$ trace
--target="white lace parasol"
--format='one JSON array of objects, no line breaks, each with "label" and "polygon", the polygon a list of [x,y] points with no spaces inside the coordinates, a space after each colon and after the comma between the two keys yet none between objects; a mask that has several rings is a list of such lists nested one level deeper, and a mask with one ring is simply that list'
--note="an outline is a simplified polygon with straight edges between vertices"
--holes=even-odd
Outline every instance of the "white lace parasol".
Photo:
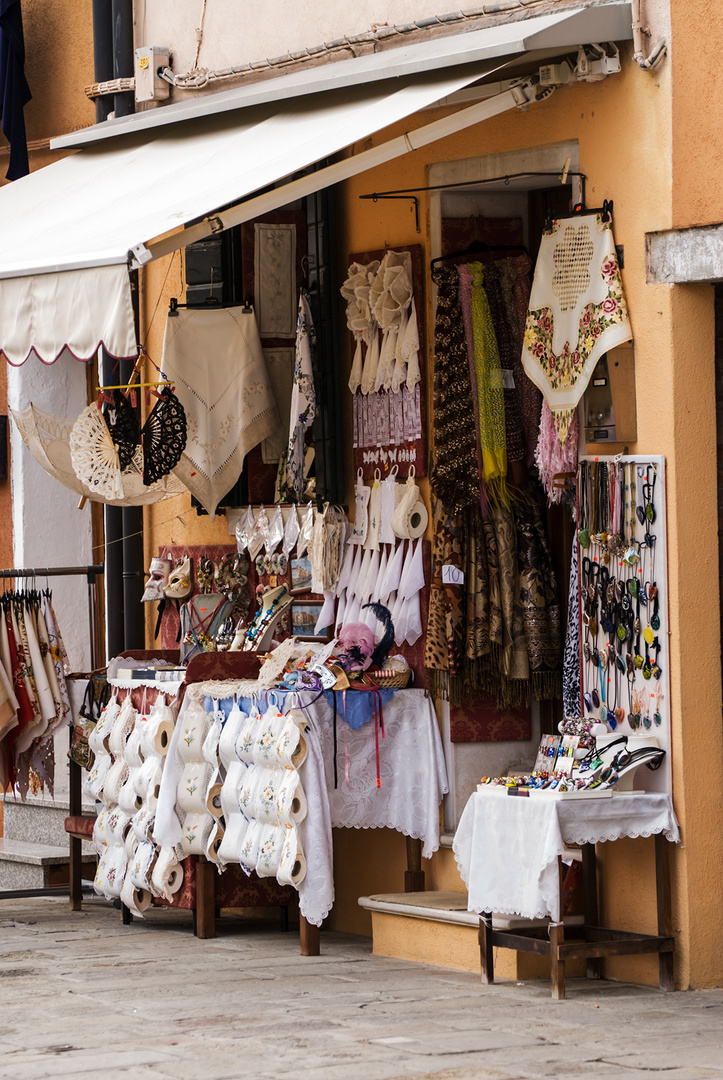
[{"label": "white lace parasol", "polygon": [[119,505],[148,505],[185,492],[185,486],[171,474],[149,487],[144,487],[142,481],[142,461],[134,460],[130,468],[122,474],[124,496],[120,499],[107,499],[91,489],[77,477],[72,465],[69,438],[76,421],[48,413],[31,404],[27,409],[20,411],[11,411],[14,421],[30,453],[45,471],[66,487],[91,500]]}]

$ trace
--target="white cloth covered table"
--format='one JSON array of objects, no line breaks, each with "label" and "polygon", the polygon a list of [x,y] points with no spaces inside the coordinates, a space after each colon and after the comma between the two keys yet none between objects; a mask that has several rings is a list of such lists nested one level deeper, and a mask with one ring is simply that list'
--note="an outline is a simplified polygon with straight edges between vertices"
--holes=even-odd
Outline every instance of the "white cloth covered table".
[{"label": "white cloth covered table", "polygon": [[[302,706],[309,722],[306,734],[309,755],[299,769],[309,811],[303,825],[303,843],[308,872],[299,888],[300,910],[309,923],[320,926],[334,902],[332,827],[390,828],[423,841],[423,855],[428,859],[439,846],[439,805],[448,788],[442,745],[434,707],[422,690],[399,690],[384,708],[385,739],[379,738],[381,788],[377,783],[373,703],[370,696],[372,719],[357,730],[349,728],[341,717],[342,695],[337,693],[338,708],[337,729],[338,788],[334,789],[333,708],[315,692],[274,691],[283,712]],[[187,692],[169,750],[159,795],[154,836],[163,847],[180,843],[181,827],[174,809],[178,778],[175,752],[182,715],[190,700],[207,697],[226,703],[237,693],[242,709],[256,686],[252,682],[194,683]],[[348,761],[349,787],[345,778],[345,754]],[[264,708],[259,694],[259,708]]]},{"label": "white cloth covered table", "polygon": [[453,841],[453,848],[460,872],[469,892],[468,909],[477,913],[491,912],[560,921],[560,902],[557,857],[565,853],[565,843],[578,845],[662,833],[671,841],[680,842],[679,831],[670,796],[659,793],[622,795],[596,799],[564,800],[551,796],[509,797],[501,787],[475,791],[467,803]]}]

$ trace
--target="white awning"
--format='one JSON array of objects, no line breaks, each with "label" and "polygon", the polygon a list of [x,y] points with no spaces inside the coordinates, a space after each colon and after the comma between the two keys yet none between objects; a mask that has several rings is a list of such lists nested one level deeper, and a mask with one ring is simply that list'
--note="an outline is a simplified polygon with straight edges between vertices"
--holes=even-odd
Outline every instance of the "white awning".
[{"label": "white awning", "polygon": [[[101,343],[113,357],[135,356],[136,350],[127,268],[134,256],[137,265],[270,210],[526,102],[525,92],[515,88],[342,160],[309,175],[281,184],[283,180],[452,94],[505,65],[521,40],[519,23],[505,28],[509,36],[506,54],[498,28],[491,28],[493,62],[479,63],[481,45],[477,43],[474,63],[293,97],[282,104],[271,100],[159,128],[152,136],[136,132],[84,150],[0,189],[0,350],[12,364],[22,364],[32,350],[46,363],[52,363],[66,346],[79,359],[89,359]],[[590,14],[590,27],[602,29],[591,8],[543,17],[545,47],[554,46],[554,28],[558,26],[563,47],[568,47],[568,18]],[[589,40],[579,19],[576,23],[577,41]],[[466,59],[465,36],[458,35],[459,48]],[[620,5],[606,6],[619,14]]]}]

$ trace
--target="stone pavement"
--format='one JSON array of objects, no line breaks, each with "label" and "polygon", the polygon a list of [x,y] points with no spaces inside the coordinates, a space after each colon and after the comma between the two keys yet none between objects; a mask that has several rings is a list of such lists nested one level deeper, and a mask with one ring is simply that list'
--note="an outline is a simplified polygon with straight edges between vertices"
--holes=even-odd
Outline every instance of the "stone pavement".
[{"label": "stone pavement", "polygon": [[552,1002],[547,982],[503,983],[483,988],[477,976],[372,956],[368,939],[324,932],[321,958],[300,958],[296,933],[281,934],[275,926],[223,918],[218,939],[203,942],[192,937],[189,913],[155,910],[147,920],[123,928],[117,911],[102,900],[85,899],[83,913],[70,913],[63,899],[0,901],[0,1079],[39,1080],[54,1077],[112,1080],[440,1080],[497,1080],[547,1077],[598,1080],[688,1080],[723,1077],[723,991],[662,994],[654,990],[613,983],[569,980],[567,1001]]}]

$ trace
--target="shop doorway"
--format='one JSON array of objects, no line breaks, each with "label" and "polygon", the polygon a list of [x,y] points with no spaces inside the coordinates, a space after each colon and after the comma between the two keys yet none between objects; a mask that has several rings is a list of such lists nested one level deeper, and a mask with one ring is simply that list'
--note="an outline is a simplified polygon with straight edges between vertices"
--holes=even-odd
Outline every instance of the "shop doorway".
[{"label": "shop doorway", "polygon": [[[503,248],[518,245],[529,254],[532,274],[546,217],[566,213],[582,198],[580,178],[572,175],[565,184],[559,180],[567,162],[567,173],[580,173],[578,143],[573,141],[546,147],[432,165],[429,172],[430,206],[432,257],[463,251],[479,242],[490,246],[490,254],[470,254],[469,259],[495,259],[494,246]],[[460,724],[456,709],[444,701],[442,712],[442,729],[451,790],[444,803],[445,830],[454,831],[468,799],[482,775],[503,775],[531,765],[542,734],[555,732],[562,715],[562,701],[531,701],[529,708],[511,710],[510,715],[496,713],[494,703],[481,699],[471,707],[476,723]],[[574,522],[568,505],[550,507],[547,512],[547,534],[559,585],[563,642],[566,628],[568,590]]]}]

